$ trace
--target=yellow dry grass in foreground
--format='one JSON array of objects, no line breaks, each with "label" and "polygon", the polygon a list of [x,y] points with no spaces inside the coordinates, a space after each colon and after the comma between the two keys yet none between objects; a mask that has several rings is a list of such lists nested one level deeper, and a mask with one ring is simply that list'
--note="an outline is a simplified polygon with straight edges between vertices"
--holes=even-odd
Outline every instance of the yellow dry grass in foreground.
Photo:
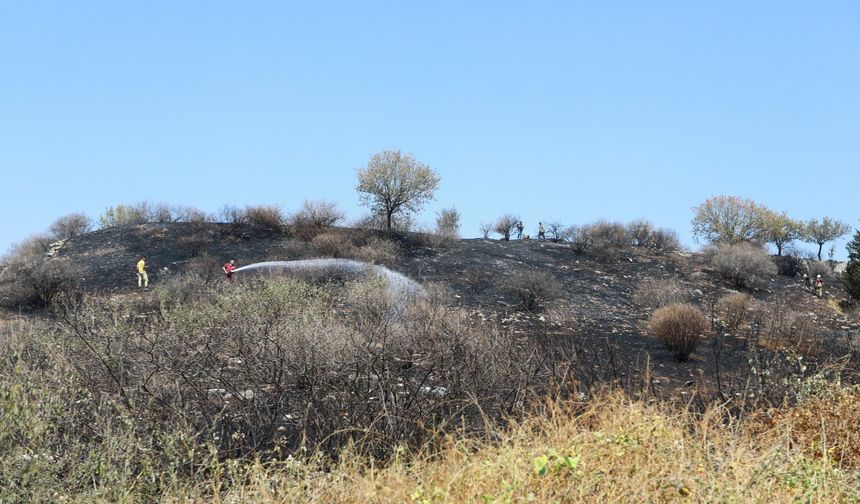
[{"label": "yellow dry grass in foreground", "polygon": [[[374,502],[409,503],[464,502],[485,503],[524,502],[860,502],[860,475],[854,458],[844,457],[860,448],[856,420],[860,397],[860,389],[839,389],[796,408],[744,422],[725,422],[726,414],[717,407],[702,415],[695,415],[612,395],[576,414],[572,405],[547,404],[545,414],[533,417],[500,433],[501,441],[494,443],[449,439],[446,448],[434,457],[404,454],[386,468],[377,468],[367,460],[345,455],[339,465],[326,472],[301,464],[270,466],[256,465],[234,476],[246,480],[240,490],[220,491],[216,483],[208,495],[179,497],[175,501],[258,502]],[[830,430],[832,419],[845,417],[846,421]]]}]

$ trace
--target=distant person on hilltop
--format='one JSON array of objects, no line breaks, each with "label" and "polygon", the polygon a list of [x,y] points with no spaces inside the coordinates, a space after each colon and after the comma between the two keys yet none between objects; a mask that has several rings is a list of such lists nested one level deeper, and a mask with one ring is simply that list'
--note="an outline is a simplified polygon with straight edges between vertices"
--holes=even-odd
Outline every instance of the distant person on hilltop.
[{"label": "distant person on hilltop", "polygon": [[234,281],[234,272],[236,269],[235,263],[235,259],[230,259],[228,263],[223,266],[222,269],[226,275],[227,281],[231,283]]},{"label": "distant person on hilltop", "polygon": [[545,239],[545,229],[542,223],[543,222],[539,222],[538,235],[538,239]]},{"label": "distant person on hilltop", "polygon": [[517,239],[522,239],[523,234],[524,226],[522,221],[518,221],[517,226],[516,224],[517,235]]},{"label": "distant person on hilltop", "polygon": [[144,289],[148,288],[148,276],[146,270],[146,257],[142,256],[140,260],[137,263],[138,287]]},{"label": "distant person on hilltop", "polygon": [[816,276],[815,285],[815,290],[816,294],[819,298],[823,297],[824,289],[824,283],[822,278],[820,274]]}]

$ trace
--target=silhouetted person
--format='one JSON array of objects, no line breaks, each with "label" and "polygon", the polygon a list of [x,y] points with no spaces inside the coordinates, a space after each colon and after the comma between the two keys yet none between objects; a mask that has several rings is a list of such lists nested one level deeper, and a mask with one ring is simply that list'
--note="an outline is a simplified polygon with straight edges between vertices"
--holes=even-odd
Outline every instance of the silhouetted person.
[{"label": "silhouetted person", "polygon": [[142,256],[138,262],[137,267],[138,287],[144,289],[148,288],[148,276],[146,270],[146,257]]},{"label": "silhouetted person", "polygon": [[235,263],[235,259],[230,259],[228,263],[223,266],[222,269],[226,276],[227,281],[231,283],[234,281],[234,272],[236,269]]},{"label": "silhouetted person", "polygon": [[520,221],[516,224],[517,238],[518,239],[522,239],[523,232],[524,228],[522,221]]},{"label": "silhouetted person", "polygon": [[540,222],[539,221],[538,235],[538,239],[545,239],[545,229],[542,223]]}]

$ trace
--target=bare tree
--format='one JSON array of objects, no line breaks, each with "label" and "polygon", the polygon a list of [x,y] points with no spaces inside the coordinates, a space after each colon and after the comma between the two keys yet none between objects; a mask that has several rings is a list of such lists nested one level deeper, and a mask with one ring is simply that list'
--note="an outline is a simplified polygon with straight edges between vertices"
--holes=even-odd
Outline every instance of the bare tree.
[{"label": "bare tree", "polygon": [[74,213],[59,218],[49,228],[50,233],[55,237],[59,239],[63,239],[72,238],[76,236],[88,232],[92,227],[92,221],[90,217],[82,213]]},{"label": "bare tree", "polygon": [[430,167],[416,160],[412,154],[403,154],[398,150],[385,150],[372,156],[366,168],[358,170],[358,183],[356,188],[360,194],[360,201],[386,217],[386,231],[392,231],[392,216],[396,213],[405,213],[417,211],[429,200],[433,198],[434,193],[439,186],[440,178]]},{"label": "bare tree", "polygon": [[553,221],[546,223],[546,230],[548,234],[549,239],[554,242],[561,241],[563,232],[564,225],[558,221]]},{"label": "bare tree", "polygon": [[509,214],[505,214],[497,219],[497,220],[493,227],[493,231],[502,236],[503,240],[509,241],[511,234],[519,221],[519,217]]},{"label": "bare tree", "polygon": [[480,228],[480,230],[482,234],[482,238],[487,239],[489,238],[489,234],[493,231],[493,224],[489,223],[481,223]]}]

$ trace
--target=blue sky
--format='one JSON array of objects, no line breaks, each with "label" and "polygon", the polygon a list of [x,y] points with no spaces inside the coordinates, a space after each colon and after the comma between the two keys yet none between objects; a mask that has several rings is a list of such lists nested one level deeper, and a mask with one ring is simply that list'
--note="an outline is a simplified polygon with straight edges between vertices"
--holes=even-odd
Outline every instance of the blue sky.
[{"label": "blue sky", "polygon": [[224,205],[278,204],[292,211],[306,198],[334,200],[353,218],[365,214],[355,191],[355,172],[376,152],[391,147],[410,152],[441,174],[441,190],[417,221],[431,223],[436,210],[454,205],[461,211],[464,237],[478,236],[480,224],[507,212],[520,214],[530,230],[540,219],[582,224],[600,218],[625,221],[642,217],[676,230],[689,246],[691,208],[713,195],[730,194],[750,198],[801,219],[828,216],[859,226],[858,181],[860,162],[860,1],[660,2],[248,2],[208,1],[0,2],[0,164],[4,189],[0,249],[42,230],[61,215],[82,211],[96,218],[107,206],[144,200],[194,206],[213,213]]}]

